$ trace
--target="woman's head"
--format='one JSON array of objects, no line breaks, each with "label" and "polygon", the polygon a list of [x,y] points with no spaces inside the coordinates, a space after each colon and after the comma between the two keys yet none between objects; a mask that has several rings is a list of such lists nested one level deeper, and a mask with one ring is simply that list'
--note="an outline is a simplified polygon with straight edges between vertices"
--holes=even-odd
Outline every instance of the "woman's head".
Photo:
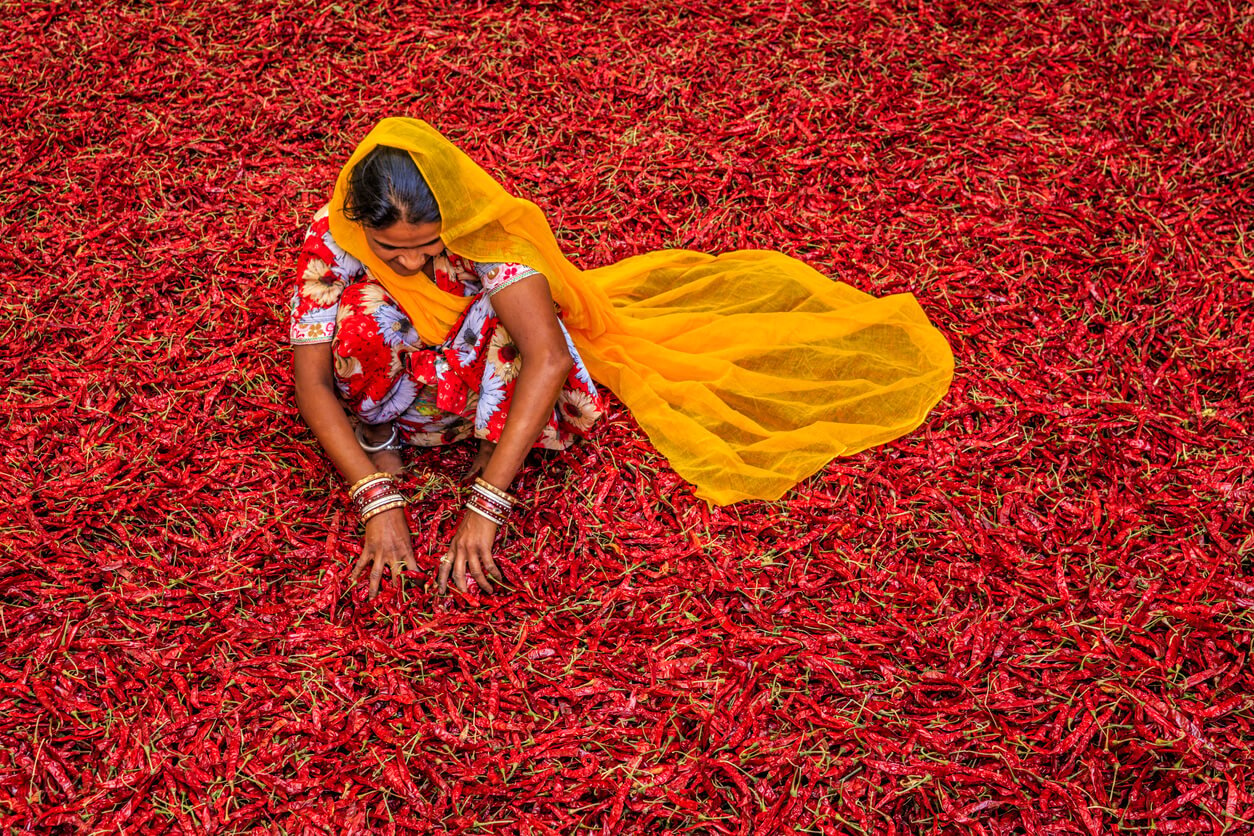
[{"label": "woman's head", "polygon": [[443,243],[440,239],[441,219],[438,206],[428,185],[407,151],[385,146],[377,146],[359,161],[350,172],[343,212],[346,219],[362,225],[367,240],[374,254],[400,275],[412,275],[420,271],[426,261],[443,250]]},{"label": "woman's head", "polygon": [[345,217],[368,228],[381,230],[401,220],[413,224],[439,222],[441,218],[438,206],[428,185],[407,151],[387,146],[377,146],[362,158],[354,167],[350,173],[344,208]]}]

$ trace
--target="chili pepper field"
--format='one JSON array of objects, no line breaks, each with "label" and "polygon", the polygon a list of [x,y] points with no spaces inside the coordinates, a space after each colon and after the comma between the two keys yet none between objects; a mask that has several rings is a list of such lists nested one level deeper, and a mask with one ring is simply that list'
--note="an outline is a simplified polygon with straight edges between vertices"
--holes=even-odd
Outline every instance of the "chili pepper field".
[{"label": "chili pepper field", "polygon": [[[1254,9],[1220,2],[877,2],[339,3],[166,1],[1,4],[0,399],[0,825],[6,833],[1055,834],[1253,832],[1254,378]],[[346,581],[362,537],[341,481],[295,410],[286,314],[299,242],[352,148],[378,119],[394,114],[427,119],[515,193],[538,203],[575,264],[589,268],[655,249],[779,249],[873,295],[912,292],[952,344],[958,368],[952,390],[914,434],[830,465],[780,500],[711,508],[695,499],[616,400],[596,435],[569,453],[534,455],[514,485],[526,506],[496,543],[511,588],[499,596],[437,596],[433,569],[459,518],[470,446],[410,451],[404,484],[422,577],[385,585],[377,600]]]}]

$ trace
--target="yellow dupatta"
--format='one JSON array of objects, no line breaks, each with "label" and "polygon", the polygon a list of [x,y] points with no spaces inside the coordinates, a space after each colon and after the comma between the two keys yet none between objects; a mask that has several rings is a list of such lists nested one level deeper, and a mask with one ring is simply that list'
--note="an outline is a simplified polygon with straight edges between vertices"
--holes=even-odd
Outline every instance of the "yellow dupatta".
[{"label": "yellow dupatta", "polygon": [[342,215],[349,172],[374,146],[385,145],[409,151],[441,208],[443,240],[450,251],[473,261],[525,263],[545,275],[577,349],[594,379],[615,393],[678,474],[696,486],[696,495],[721,505],[745,499],[775,499],[838,456],[849,455],[913,431],[947,390],[954,370],[950,347],[909,293],[877,298],[829,279],[803,263],[777,252],[744,249],[715,256],[681,249],[654,252],[582,272],[564,257],[541,210],[532,202],[512,196],[462,152],[424,121],[391,117],[380,122],[357,147],[338,177],[328,221],[337,244],[360,260],[406,311],[425,343],[441,344],[469,299],[442,291],[424,276],[402,277],[372,255],[361,227]]}]

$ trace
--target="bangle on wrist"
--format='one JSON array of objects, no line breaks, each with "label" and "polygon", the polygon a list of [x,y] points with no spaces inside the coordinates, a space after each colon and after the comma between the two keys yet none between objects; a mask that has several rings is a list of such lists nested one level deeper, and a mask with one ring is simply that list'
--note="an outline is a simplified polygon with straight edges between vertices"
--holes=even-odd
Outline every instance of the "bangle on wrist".
[{"label": "bangle on wrist", "polygon": [[498,496],[485,490],[480,485],[473,485],[470,498],[488,508],[495,509],[502,513],[508,513],[512,508],[512,504],[502,499]]},{"label": "bangle on wrist", "polygon": [[375,481],[385,480],[391,482],[392,478],[389,474],[381,472],[374,472],[362,478],[352,485],[348,490],[350,498],[354,497],[359,491],[363,489],[369,484]]},{"label": "bangle on wrist", "polygon": [[471,492],[464,506],[466,510],[492,522],[499,528],[504,526],[513,507],[518,501],[517,497],[478,476],[471,486]]},{"label": "bangle on wrist", "polygon": [[385,511],[405,506],[407,501],[397,488],[394,480],[388,473],[376,472],[360,479],[349,488],[350,504],[358,514],[363,523]]},{"label": "bangle on wrist", "polygon": [[465,508],[495,523],[499,526],[504,524],[510,513],[510,508],[502,502],[499,498],[487,499],[481,492],[476,490],[470,494],[465,504]]},{"label": "bangle on wrist", "polygon": [[473,488],[474,487],[481,493],[485,492],[492,495],[502,500],[509,508],[518,502],[518,498],[512,494],[488,482],[481,477],[476,477]]},{"label": "bangle on wrist", "polygon": [[494,523],[499,528],[505,524],[505,519],[490,512],[478,506],[468,502],[464,507],[468,511],[472,512]]},{"label": "bangle on wrist", "polygon": [[407,503],[399,494],[394,497],[382,500],[365,509],[361,513],[361,519],[364,524],[374,517],[386,511],[398,508],[403,508]]},{"label": "bangle on wrist", "polygon": [[375,509],[386,505],[399,504],[407,504],[405,498],[398,492],[390,492],[374,499],[370,502],[362,505],[359,511],[360,514],[364,515]]},{"label": "bangle on wrist", "polygon": [[352,499],[352,503],[359,512],[367,506],[384,497],[400,495],[394,484],[389,481],[369,485],[357,493]]}]

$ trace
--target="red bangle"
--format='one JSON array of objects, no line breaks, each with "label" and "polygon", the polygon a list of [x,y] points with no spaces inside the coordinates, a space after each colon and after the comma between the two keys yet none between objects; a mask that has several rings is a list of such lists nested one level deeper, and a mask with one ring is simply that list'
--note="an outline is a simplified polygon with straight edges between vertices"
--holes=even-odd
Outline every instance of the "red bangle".
[{"label": "red bangle", "polygon": [[495,520],[501,520],[498,524],[502,524],[507,518],[507,514],[508,510],[500,507],[495,507],[480,496],[473,494],[467,500],[466,507],[490,516],[489,518]]},{"label": "red bangle", "polygon": [[370,485],[364,489],[359,491],[353,498],[353,502],[358,511],[372,502],[389,494],[398,493],[393,483],[389,480]]}]

